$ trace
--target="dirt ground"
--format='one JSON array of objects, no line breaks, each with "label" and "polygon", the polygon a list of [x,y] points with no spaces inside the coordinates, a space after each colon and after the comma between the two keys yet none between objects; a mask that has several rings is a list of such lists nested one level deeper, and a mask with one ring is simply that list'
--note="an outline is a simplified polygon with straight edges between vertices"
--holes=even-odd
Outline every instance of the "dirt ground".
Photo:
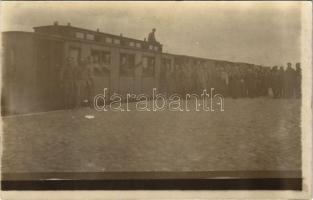
[{"label": "dirt ground", "polygon": [[[158,112],[140,112],[136,111],[126,112],[101,112],[88,108],[71,111],[60,111],[24,116],[7,117],[3,118],[4,126],[2,168],[3,172],[68,172],[134,171],[176,171],[261,170],[301,170],[301,164],[300,100],[273,99],[259,98],[257,99],[225,99],[225,112],[207,112],[203,111],[179,112],[164,111]],[[87,119],[85,115],[93,115],[94,119]]]}]

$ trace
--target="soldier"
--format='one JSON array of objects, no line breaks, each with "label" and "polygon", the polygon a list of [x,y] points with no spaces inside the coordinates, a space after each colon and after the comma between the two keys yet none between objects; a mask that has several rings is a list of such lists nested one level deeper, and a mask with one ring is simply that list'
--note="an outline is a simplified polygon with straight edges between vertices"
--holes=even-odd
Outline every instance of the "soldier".
[{"label": "soldier", "polygon": [[156,29],[154,27],[150,33],[149,32],[148,38],[148,42],[154,44],[152,43],[156,43],[157,42],[155,37],[155,33]]},{"label": "soldier", "polygon": [[273,66],[271,72],[271,87],[273,92],[273,96],[274,98],[278,98],[280,94],[280,90],[279,77],[278,67],[277,66]]},{"label": "soldier", "polygon": [[269,89],[271,88],[270,69],[269,67],[265,67],[264,70],[264,88],[265,86],[264,92],[264,96],[268,96],[269,94]]},{"label": "soldier", "polygon": [[184,75],[182,70],[182,66],[178,65],[175,65],[176,70],[175,74],[175,78],[176,92],[177,93],[181,95],[183,94],[185,89],[184,87],[183,80],[184,82],[184,77],[183,77]]},{"label": "soldier", "polygon": [[220,72],[221,82],[220,81],[221,85],[221,87],[220,85],[222,95],[225,97],[228,95],[228,91],[227,90],[229,79],[228,74],[225,69],[225,67],[222,67]]},{"label": "soldier", "polygon": [[239,73],[239,77],[240,83],[238,84],[240,84],[239,88],[240,86],[240,92],[239,90],[240,94],[240,97],[246,97],[246,88],[245,81],[244,77],[245,79],[245,74],[244,69],[240,68]]},{"label": "soldier", "polygon": [[209,85],[210,87],[208,88],[215,88],[213,89],[217,90],[219,89],[218,82],[218,75],[217,66],[215,65],[213,66],[211,66],[213,67],[209,69]]},{"label": "soldier", "polygon": [[296,98],[301,98],[301,68],[300,63],[296,63],[296,70],[295,75],[296,73],[295,77],[296,81],[295,82],[295,88]]},{"label": "soldier", "polygon": [[60,81],[61,87],[63,90],[63,100],[65,108],[66,109],[72,109],[74,105],[75,90],[74,89],[74,78],[73,69],[74,65],[73,60],[72,58],[68,58],[66,62],[66,65],[62,67],[60,75]]},{"label": "soldier", "polygon": [[169,96],[173,94],[173,92],[174,94],[176,90],[176,86],[175,73],[174,66],[168,65],[167,68],[167,76],[166,74],[167,78],[168,88],[168,92]]},{"label": "soldier", "polygon": [[287,68],[285,72],[285,86],[286,98],[290,98],[294,97],[295,92],[296,78],[296,73],[294,69],[292,69],[291,64],[292,63],[287,63]]},{"label": "soldier", "polygon": [[90,58],[92,59],[91,62],[89,62],[87,66],[89,69],[90,71],[91,69],[91,73],[95,73],[93,74],[99,76],[99,75],[103,75],[104,73],[102,66],[102,63],[100,63],[99,57],[95,57],[97,56]]},{"label": "soldier", "polygon": [[162,60],[162,64],[160,72],[159,83],[159,85],[160,89],[159,87],[160,92],[164,93],[168,92],[167,91],[168,84],[166,74],[167,76],[167,64],[168,64],[167,60]]},{"label": "soldier", "polygon": [[204,63],[201,64],[201,68],[200,70],[202,71],[201,76],[201,81],[202,87],[201,85],[202,90],[201,92],[202,94],[203,90],[207,90],[208,91],[207,85],[208,79],[208,69]]},{"label": "soldier", "polygon": [[234,96],[232,97],[237,98],[241,97],[241,78],[239,68],[240,67],[236,66],[235,69],[234,78],[233,76],[234,80],[233,80],[235,85],[234,86]]},{"label": "soldier", "polygon": [[206,81],[207,79],[207,86],[206,87],[209,92],[212,87],[213,89],[212,78],[212,66],[209,66],[208,64],[207,69],[207,73],[206,77],[207,75]]},{"label": "soldier", "polygon": [[247,87],[248,95],[251,99],[252,98],[256,96],[256,75],[254,66],[250,66],[246,75],[244,79]]},{"label": "soldier", "polygon": [[75,96],[75,108],[77,108],[81,106],[83,94],[83,89],[85,86],[85,84],[83,80],[83,74],[84,70],[83,69],[85,64],[86,66],[86,61],[82,59],[79,62],[78,66],[74,68],[73,72],[74,76],[74,80]]},{"label": "soldier", "polygon": [[232,68],[229,74],[229,93],[230,97],[235,98],[236,98],[236,93],[235,91],[236,87],[235,89],[236,81],[236,76],[234,68],[233,70]]},{"label": "soldier", "polygon": [[185,93],[186,93],[190,94],[191,92],[192,81],[191,74],[191,70],[190,65],[191,64],[188,63],[184,64],[184,70],[183,68],[184,77]]},{"label": "soldier", "polygon": [[281,98],[282,98],[285,96],[286,90],[285,92],[286,87],[286,83],[285,74],[284,68],[285,67],[281,66],[278,71],[278,81],[277,81],[279,93],[278,97]]},{"label": "soldier", "polygon": [[201,94],[206,87],[207,79],[206,70],[203,64],[201,63],[199,63],[198,68],[199,85],[199,94]]},{"label": "soldier", "polygon": [[195,94],[199,94],[199,79],[197,71],[197,68],[194,64],[191,69],[192,70],[191,75],[191,82],[192,80],[191,85],[192,83],[191,88],[191,92]]},{"label": "soldier", "polygon": [[254,81],[253,81],[255,85],[254,90],[254,97],[259,97],[260,95],[260,73],[258,67],[257,67],[255,68],[254,69]]},{"label": "soldier", "polygon": [[93,99],[94,93],[94,86],[93,73],[95,69],[100,69],[100,65],[99,65],[97,57],[94,57],[92,60],[91,57],[87,57],[87,61],[85,65],[83,63],[82,67],[83,83],[83,88],[84,92],[85,102],[88,102],[89,106],[92,106]]}]

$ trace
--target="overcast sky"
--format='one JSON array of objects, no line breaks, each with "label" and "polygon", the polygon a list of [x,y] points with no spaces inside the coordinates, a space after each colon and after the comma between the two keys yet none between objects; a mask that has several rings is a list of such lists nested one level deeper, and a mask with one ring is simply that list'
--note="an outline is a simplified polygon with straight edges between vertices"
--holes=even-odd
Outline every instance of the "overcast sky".
[{"label": "overcast sky", "polygon": [[269,66],[276,65],[284,65],[288,62],[300,62],[301,2],[161,2],[44,2],[2,2],[1,10],[2,16],[2,31],[16,30],[33,31],[31,27],[52,24],[57,20],[61,25],[70,22],[74,26],[95,30],[99,28],[102,32],[117,34],[121,33],[125,36],[140,39],[145,38],[152,28],[157,28],[156,37],[164,46],[164,52],[189,55],[208,58],[251,63]]}]

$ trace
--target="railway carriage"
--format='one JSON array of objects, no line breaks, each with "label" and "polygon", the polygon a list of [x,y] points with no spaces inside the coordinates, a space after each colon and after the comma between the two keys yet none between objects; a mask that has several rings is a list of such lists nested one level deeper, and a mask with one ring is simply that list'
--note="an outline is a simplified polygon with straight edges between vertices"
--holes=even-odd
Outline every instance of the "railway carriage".
[{"label": "railway carriage", "polygon": [[[152,95],[153,88],[157,88],[158,91],[166,93],[177,92],[179,83],[175,83],[173,74],[177,73],[181,70],[191,71],[198,67],[214,68],[225,61],[219,61],[180,55],[171,54],[162,52],[162,44],[159,43],[151,44],[145,41],[112,34],[103,33],[98,30],[94,31],[75,27],[70,24],[62,25],[56,23],[52,25],[35,27],[33,32],[29,32],[11,31],[2,33],[2,44],[3,54],[2,71],[3,85],[1,99],[2,115],[27,113],[53,110],[64,109],[64,97],[65,93],[60,84],[60,75],[62,67],[66,67],[66,59],[71,57],[74,62],[79,63],[81,59],[89,59],[101,65],[103,70],[93,70],[93,76],[95,87],[95,94],[103,93],[104,88],[107,88],[107,96],[116,92],[125,98],[127,93]],[[235,65],[229,62],[228,65]]]}]

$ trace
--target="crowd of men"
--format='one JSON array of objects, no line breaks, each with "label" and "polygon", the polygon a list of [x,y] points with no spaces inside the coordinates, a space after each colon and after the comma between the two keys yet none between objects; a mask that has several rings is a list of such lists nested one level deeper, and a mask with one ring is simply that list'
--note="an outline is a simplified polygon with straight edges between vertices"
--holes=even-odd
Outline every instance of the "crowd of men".
[{"label": "crowd of men", "polygon": [[[175,63],[172,67],[170,63],[162,63],[165,69],[159,78],[159,92],[169,95],[176,93],[181,95],[192,94],[202,94],[203,90],[210,92],[211,88],[214,88],[215,92],[221,94],[225,97],[238,98],[248,97],[252,98],[266,96],[270,96],[274,98],[301,98],[301,70],[300,63],[296,63],[294,69],[291,63],[287,63],[287,67],[267,67],[252,65],[241,66],[239,65],[227,65],[217,64],[211,65],[199,62],[192,64],[187,64],[190,62],[184,62],[179,65]],[[63,90],[64,102],[66,108],[77,108],[84,104],[92,106],[95,90],[95,82],[94,80],[95,74],[100,75],[105,72],[110,73],[110,66],[103,63],[96,57],[86,57],[88,58],[76,61],[71,58],[67,60],[66,64],[62,67],[60,77],[60,86]]]},{"label": "crowd of men", "polygon": [[169,63],[166,68],[165,80],[160,82],[162,91],[168,94],[172,94],[175,93],[183,95],[188,94],[201,94],[205,88],[208,92],[212,88],[214,88],[215,92],[221,94],[225,97],[239,98],[246,97],[255,98],[253,97],[270,96],[274,98],[301,98],[301,70],[300,63],[297,63],[293,69],[291,63],[287,63],[286,69],[282,66],[278,68],[277,66],[272,67],[267,67],[251,65],[246,67],[236,66],[223,66],[219,65],[213,66],[208,66],[204,64],[198,64],[190,65],[186,64],[180,65],[175,65],[172,69]]},{"label": "crowd of men", "polygon": [[94,79],[94,74],[101,74],[105,70],[110,71],[109,66],[105,65],[105,64],[98,61],[97,57],[87,57],[86,59],[82,59],[77,62],[72,58],[68,58],[64,66],[62,67],[60,75],[60,86],[63,91],[63,97],[64,97],[63,101],[66,108],[72,109],[77,108],[83,105],[83,104],[91,106],[93,101],[95,84]]}]

